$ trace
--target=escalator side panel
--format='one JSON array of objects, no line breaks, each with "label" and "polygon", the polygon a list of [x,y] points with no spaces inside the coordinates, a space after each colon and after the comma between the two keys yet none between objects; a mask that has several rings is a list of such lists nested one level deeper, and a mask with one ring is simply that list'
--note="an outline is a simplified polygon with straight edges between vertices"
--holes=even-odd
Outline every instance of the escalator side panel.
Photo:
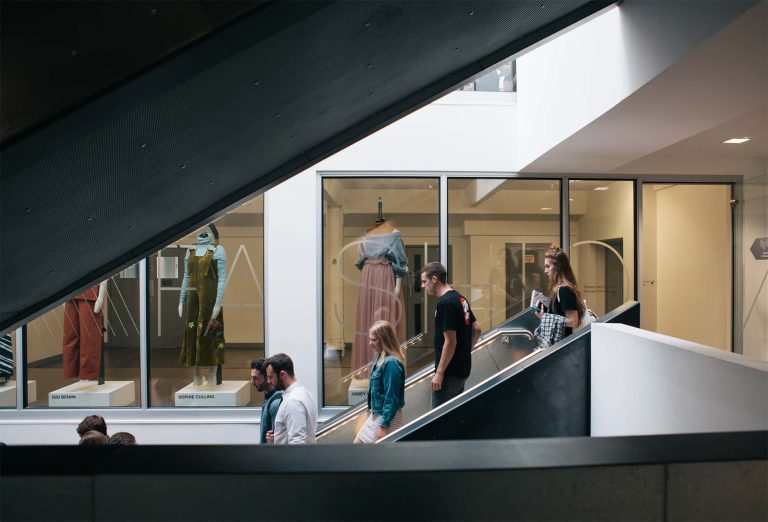
[{"label": "escalator side panel", "polygon": [[480,439],[585,436],[589,434],[588,391],[584,385],[588,381],[589,361],[589,336],[583,336],[567,350],[561,350],[541,360],[500,385],[492,387],[473,400],[464,402],[445,415],[439,416],[416,431],[399,439],[404,441],[427,440],[459,440]]},{"label": "escalator side panel", "polygon": [[[591,327],[588,326],[550,348],[536,353],[529,359],[492,378],[474,390],[470,390],[463,395],[427,414],[417,422],[393,434],[389,440],[458,440],[533,437],[584,436],[590,434],[590,375]],[[628,302],[599,319],[599,322],[616,323],[639,327],[641,306],[636,302]]]}]

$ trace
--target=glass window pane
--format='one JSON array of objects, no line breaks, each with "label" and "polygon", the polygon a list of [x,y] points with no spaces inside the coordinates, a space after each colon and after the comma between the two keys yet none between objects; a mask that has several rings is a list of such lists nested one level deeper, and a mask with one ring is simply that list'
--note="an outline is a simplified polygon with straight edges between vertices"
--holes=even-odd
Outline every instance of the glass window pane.
[{"label": "glass window pane", "polygon": [[29,408],[48,407],[102,408],[136,406],[140,405],[140,311],[138,263],[81,293],[26,325],[27,403]]},{"label": "glass window pane", "polygon": [[[731,186],[723,184],[643,184],[643,271],[641,313],[641,326],[645,329],[730,351],[732,346],[732,229]],[[694,306],[704,302],[707,306]]]},{"label": "glass window pane", "polygon": [[[368,328],[376,319],[387,319],[395,324],[401,342],[409,341],[407,373],[426,366],[434,357],[429,336],[418,337],[430,330],[435,307],[433,299],[427,300],[420,287],[419,269],[428,261],[439,261],[439,180],[435,178],[412,179],[400,178],[325,178],[323,182],[324,374],[324,405],[347,405],[364,398],[368,388],[365,366],[371,362],[373,352],[368,344]],[[378,223],[378,199],[381,197],[383,222]]]},{"label": "glass window pane", "polygon": [[[263,196],[259,195],[214,222],[217,238],[209,226],[202,227],[149,258],[149,333],[150,405],[166,407],[218,407],[259,406],[263,401],[263,393],[251,393],[250,376],[250,361],[264,356],[263,253]],[[184,305],[179,306],[186,273],[188,277]],[[221,308],[215,313],[217,302]]]},{"label": "glass window pane", "polygon": [[17,332],[13,331],[0,337],[0,408],[16,408],[17,404],[17,387],[15,375],[16,371],[16,350]]},{"label": "glass window pane", "polygon": [[546,277],[543,270],[544,254],[550,244],[560,242],[560,182],[556,180],[483,179],[449,179],[448,209],[449,281],[455,289],[467,297],[482,329],[486,331],[525,309],[529,304],[532,290],[545,291]]},{"label": "glass window pane", "polygon": [[625,302],[634,299],[635,236],[634,181],[570,180],[570,249],[569,254],[574,272],[589,307],[599,316],[611,311]]}]

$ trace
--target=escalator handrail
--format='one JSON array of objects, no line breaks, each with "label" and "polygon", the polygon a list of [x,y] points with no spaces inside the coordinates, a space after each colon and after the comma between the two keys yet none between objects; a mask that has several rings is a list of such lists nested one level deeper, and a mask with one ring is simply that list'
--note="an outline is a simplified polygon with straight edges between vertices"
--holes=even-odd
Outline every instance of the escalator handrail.
[{"label": "escalator handrail", "polygon": [[[327,421],[316,433],[316,437],[320,437],[333,430],[337,427],[345,423],[351,418],[356,416],[363,411],[367,409],[367,402],[361,402]],[[491,331],[491,334],[478,341],[471,353],[473,353],[482,349],[500,336],[504,335],[519,336],[523,336],[533,341],[534,335],[527,329],[519,327],[513,328],[496,329]],[[407,378],[405,384],[406,389],[411,387],[434,373],[434,363],[431,363]]]},{"label": "escalator handrail", "polygon": [[[353,379],[358,375],[365,370],[369,369],[372,366],[373,362],[372,360],[363,366],[346,375],[341,378],[341,382],[344,383]],[[414,344],[423,338],[424,334],[421,333],[407,340],[400,345],[404,352],[407,352],[408,347]]]}]

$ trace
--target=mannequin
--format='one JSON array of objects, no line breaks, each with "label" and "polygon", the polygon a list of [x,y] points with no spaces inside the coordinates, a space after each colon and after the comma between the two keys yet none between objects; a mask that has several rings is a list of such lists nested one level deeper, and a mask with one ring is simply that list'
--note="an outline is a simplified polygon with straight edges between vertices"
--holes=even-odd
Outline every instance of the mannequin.
[{"label": "mannequin", "polygon": [[355,334],[352,355],[352,370],[354,371],[372,362],[374,354],[368,339],[368,329],[377,320],[387,320],[393,325],[399,342],[405,341],[405,313],[404,301],[401,291],[401,278],[407,276],[408,268],[403,243],[399,232],[390,221],[381,216],[381,200],[379,199],[379,214],[374,226],[366,230],[360,246],[360,256],[356,265],[361,271]]},{"label": "mannequin", "polygon": [[198,235],[195,247],[188,250],[185,259],[185,267],[178,310],[179,317],[183,317],[185,302],[187,306],[186,325],[180,359],[186,366],[195,366],[193,385],[198,386],[203,385],[203,374],[206,374],[207,386],[212,387],[216,385],[216,370],[218,365],[224,362],[225,345],[222,301],[227,278],[227,266],[225,249],[220,245],[216,245],[210,232],[203,232]]},{"label": "mannequin", "polygon": [[107,295],[107,280],[83,292],[65,303],[65,311],[63,325],[63,365],[65,378],[78,378],[82,380],[97,380],[101,358],[103,323],[103,315],[102,311]]}]

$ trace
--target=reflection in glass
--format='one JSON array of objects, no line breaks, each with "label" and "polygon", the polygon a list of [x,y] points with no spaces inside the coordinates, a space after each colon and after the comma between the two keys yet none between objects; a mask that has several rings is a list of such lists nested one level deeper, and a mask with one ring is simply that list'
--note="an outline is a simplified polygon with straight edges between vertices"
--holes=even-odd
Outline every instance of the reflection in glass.
[{"label": "reflection in glass", "polygon": [[454,288],[467,297],[482,328],[486,331],[525,309],[529,304],[532,290],[545,291],[547,281],[543,271],[544,253],[551,243],[559,243],[560,231],[559,200],[560,196],[560,182],[555,180],[510,180],[485,178],[479,179],[462,178],[448,180],[448,200],[449,280]]},{"label": "reflection in glass", "polygon": [[599,317],[634,298],[635,233],[634,216],[634,181],[579,180],[570,180],[570,211],[571,229],[569,258],[588,305]]},{"label": "reflection in glass", "polygon": [[15,408],[17,404],[16,379],[14,378],[15,372],[16,344],[16,331],[0,336],[0,408]]},{"label": "reflection in glass", "polygon": [[139,406],[140,396],[139,313],[140,309],[139,282],[135,265],[78,294],[64,303],[26,325],[26,360],[28,371],[26,403],[30,407],[112,407]]},{"label": "reflection in glass", "polygon": [[258,196],[214,222],[214,227],[206,226],[191,233],[149,258],[149,284],[150,329],[149,334],[150,406],[207,407],[257,406],[263,402],[263,396],[250,390],[250,361],[264,356],[263,253],[263,196]]},{"label": "reflection in glass", "polygon": [[501,64],[491,71],[462,86],[460,90],[465,91],[492,92],[517,92],[516,61],[510,61]]},{"label": "reflection in glass", "polygon": [[324,377],[324,405],[348,405],[364,399],[368,386],[366,366],[372,358],[367,334],[370,324],[379,319],[386,319],[394,324],[401,342],[407,342],[408,372],[427,364],[433,359],[431,341],[418,336],[431,329],[435,303],[421,291],[418,271],[427,261],[439,260],[439,184],[437,179],[375,178],[324,178],[323,183]]}]

